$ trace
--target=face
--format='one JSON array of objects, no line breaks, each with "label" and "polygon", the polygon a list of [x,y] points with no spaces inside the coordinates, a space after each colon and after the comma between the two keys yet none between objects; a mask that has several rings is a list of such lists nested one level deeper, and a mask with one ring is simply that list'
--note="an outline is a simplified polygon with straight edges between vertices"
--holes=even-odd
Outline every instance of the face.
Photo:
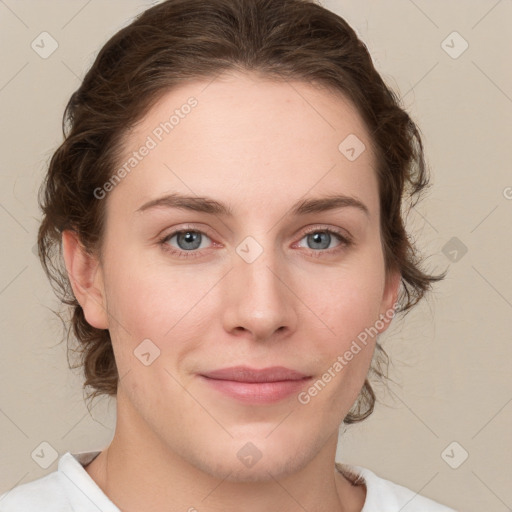
[{"label": "face", "polygon": [[[213,475],[241,480],[259,480],[299,469],[312,460],[337,429],[358,396],[367,374],[375,345],[374,332],[386,329],[396,297],[398,275],[386,275],[380,236],[378,186],[369,136],[357,112],[346,99],[302,82],[277,82],[252,75],[226,74],[211,81],[193,83],[168,92],[125,138],[125,159],[119,163],[121,181],[105,186],[107,211],[103,254],[97,277],[107,314],[93,301],[83,307],[90,323],[109,328],[120,377],[118,392],[118,421],[133,426],[134,443],[141,445],[140,432],[161,450],[171,452]],[[236,365],[259,369],[278,366],[294,370],[307,378],[292,381],[286,376],[268,378],[287,382],[268,384],[233,383],[232,377],[214,380],[203,375]],[[320,199],[346,196],[329,207]],[[172,194],[174,198],[151,206],[152,201]],[[240,462],[248,455],[259,460],[253,465]],[[177,194],[193,198],[182,202],[176,207]],[[206,205],[197,198],[209,198]]]}]

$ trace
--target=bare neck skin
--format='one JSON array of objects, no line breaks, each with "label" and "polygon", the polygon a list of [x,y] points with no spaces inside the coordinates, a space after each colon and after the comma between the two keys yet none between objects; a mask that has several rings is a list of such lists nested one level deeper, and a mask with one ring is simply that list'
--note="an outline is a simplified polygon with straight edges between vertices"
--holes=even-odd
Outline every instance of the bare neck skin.
[{"label": "bare neck skin", "polygon": [[192,465],[178,455],[169,451],[154,437],[149,436],[142,421],[126,425],[120,417],[113,442],[84,469],[113,503],[123,512],[142,510],[149,512],[176,512],[185,510],[205,512],[234,512],[240,510],[240,502],[246,512],[288,512],[302,510],[313,512],[361,512],[366,498],[366,487],[362,485],[355,486],[334,467],[334,455],[336,450],[337,432],[329,437],[315,459],[296,472],[277,478],[270,475],[265,481],[251,482],[233,482],[217,478]]}]

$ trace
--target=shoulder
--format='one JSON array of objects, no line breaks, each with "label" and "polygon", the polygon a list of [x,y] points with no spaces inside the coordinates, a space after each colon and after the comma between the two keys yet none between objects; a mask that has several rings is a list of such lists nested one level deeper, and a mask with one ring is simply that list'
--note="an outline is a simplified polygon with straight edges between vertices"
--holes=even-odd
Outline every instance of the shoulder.
[{"label": "shoulder", "polygon": [[0,512],[22,512],[41,511],[68,512],[73,510],[71,506],[68,502],[63,492],[63,483],[57,470],[37,480],[20,485],[1,495],[0,496]]},{"label": "shoulder", "polygon": [[99,452],[86,452],[75,454],[67,452],[59,459],[58,470],[36,480],[17,486],[0,496],[0,512],[73,512],[77,510],[81,512],[96,512],[100,510],[104,512],[119,512],[118,508],[107,498],[85,470],[84,466],[94,458]]},{"label": "shoulder", "polygon": [[366,498],[362,512],[456,512],[455,510],[433,500],[421,495],[410,489],[379,476],[372,471],[364,467],[346,464],[336,463],[336,468],[345,475],[348,479],[353,481],[355,485],[363,483],[366,485]]}]

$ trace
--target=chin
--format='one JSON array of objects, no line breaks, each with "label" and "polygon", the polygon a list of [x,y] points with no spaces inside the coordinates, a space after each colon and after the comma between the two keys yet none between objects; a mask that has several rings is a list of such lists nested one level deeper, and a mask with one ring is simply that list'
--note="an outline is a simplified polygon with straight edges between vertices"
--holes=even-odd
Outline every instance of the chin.
[{"label": "chin", "polygon": [[[197,458],[196,454],[194,465],[204,472],[216,478],[232,482],[268,482],[287,477],[307,465],[310,461],[310,457],[308,457],[303,445],[296,446],[286,445],[277,446],[262,437],[253,442],[247,439],[232,441],[231,446],[220,447],[210,451],[206,457]],[[310,450],[313,455],[316,450]]]}]

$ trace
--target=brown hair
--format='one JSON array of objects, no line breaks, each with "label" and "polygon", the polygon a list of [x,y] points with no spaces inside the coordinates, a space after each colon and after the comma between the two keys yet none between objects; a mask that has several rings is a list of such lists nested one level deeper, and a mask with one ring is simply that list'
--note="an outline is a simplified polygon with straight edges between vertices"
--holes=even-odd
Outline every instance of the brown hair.
[{"label": "brown hair", "polygon": [[[414,204],[429,184],[419,130],[375,69],[367,48],[345,20],[311,0],[167,0],[145,11],[129,25],[118,32],[104,45],[77,91],[72,95],[65,109],[62,128],[65,139],[52,156],[46,178],[40,189],[39,203],[43,216],[38,235],[39,257],[53,288],[61,301],[71,307],[72,316],[67,335],[68,342],[72,325],[82,360],[74,368],[83,366],[85,385],[92,388],[89,398],[102,394],[116,396],[118,377],[109,331],[92,327],[85,319],[83,310],[73,294],[62,257],[61,234],[67,229],[75,231],[84,248],[91,254],[101,254],[106,202],[97,199],[93,191],[111,179],[121,154],[124,135],[166,92],[184,81],[212,77],[226,70],[251,71],[280,80],[299,80],[318,83],[346,96],[356,107],[367,127],[376,157],[380,199],[381,233],[386,270],[397,269],[401,272],[400,311],[405,313],[421,299],[432,283],[445,277],[426,274],[421,270],[418,255],[405,230],[402,208],[406,197]],[[375,402],[374,392],[367,377],[358,399],[343,422],[347,424],[361,421],[372,413]],[[386,378],[388,357],[378,342],[369,374]]]}]

